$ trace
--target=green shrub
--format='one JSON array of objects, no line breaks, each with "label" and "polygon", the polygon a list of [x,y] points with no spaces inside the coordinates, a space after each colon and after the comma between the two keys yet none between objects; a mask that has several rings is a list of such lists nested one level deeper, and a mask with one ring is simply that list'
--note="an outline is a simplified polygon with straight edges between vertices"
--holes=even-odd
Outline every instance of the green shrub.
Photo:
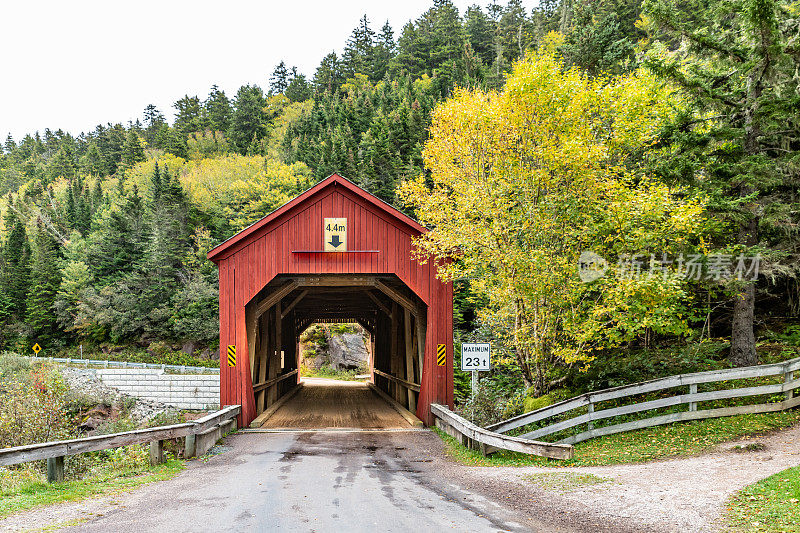
[{"label": "green shrub", "polygon": [[547,394],[540,397],[536,398],[526,395],[523,402],[523,412],[529,412],[537,410],[555,403],[554,397],[550,394]]},{"label": "green shrub", "polygon": [[[55,366],[48,364],[33,364],[28,366],[8,361],[4,361],[7,374],[0,383],[0,447],[10,447],[53,440],[69,436],[68,395],[68,388],[61,374]],[[9,368],[18,369],[12,373]]]}]

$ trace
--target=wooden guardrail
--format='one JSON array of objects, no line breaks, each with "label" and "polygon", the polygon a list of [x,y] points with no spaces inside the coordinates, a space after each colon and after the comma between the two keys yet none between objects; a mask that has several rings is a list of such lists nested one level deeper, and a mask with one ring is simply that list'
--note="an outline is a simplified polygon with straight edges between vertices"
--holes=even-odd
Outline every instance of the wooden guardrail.
[{"label": "wooden guardrail", "polygon": [[447,407],[437,404],[431,404],[431,412],[436,418],[436,427],[460,441],[463,445],[479,448],[484,455],[500,449],[563,460],[573,458],[573,446],[566,444],[553,444],[499,434],[477,426],[449,410]]},{"label": "wooden guardrail", "polygon": [[419,384],[414,383],[377,369],[373,369],[374,374],[381,376],[410,390],[416,392],[420,392],[421,388]]},{"label": "wooden guardrail", "polygon": [[[795,374],[800,368],[800,357],[784,362],[764,365],[711,371],[672,376],[584,394],[487,426],[488,430],[501,434],[585,407],[587,412],[522,434],[521,438],[536,439],[581,425],[586,423],[586,430],[558,441],[560,443],[572,444],[596,437],[681,421],[780,411],[800,405],[800,397],[794,397],[793,391],[800,386],[800,379],[795,379]],[[784,393],[784,401],[698,410],[697,406],[700,402]],[[597,410],[596,405],[601,402],[671,389],[678,387],[687,387],[687,393],[637,403]],[[723,382],[772,376],[783,376],[782,383],[698,392],[698,384]],[[688,411],[674,412],[637,420],[595,428],[594,423],[599,420],[679,405],[688,405]]]},{"label": "wooden guardrail", "polygon": [[39,460],[47,460],[48,481],[53,482],[63,481],[65,456],[150,442],[150,459],[152,464],[163,463],[163,441],[171,439],[185,437],[185,457],[191,457],[204,454],[223,435],[235,429],[236,417],[241,413],[241,405],[227,406],[221,410],[194,421],[186,423],[83,438],[26,445],[10,448],[0,449],[0,466],[6,466]]},{"label": "wooden guardrail", "polygon": [[281,375],[269,380],[253,385],[254,393],[272,386],[294,375],[298,374],[298,370],[296,369]]}]

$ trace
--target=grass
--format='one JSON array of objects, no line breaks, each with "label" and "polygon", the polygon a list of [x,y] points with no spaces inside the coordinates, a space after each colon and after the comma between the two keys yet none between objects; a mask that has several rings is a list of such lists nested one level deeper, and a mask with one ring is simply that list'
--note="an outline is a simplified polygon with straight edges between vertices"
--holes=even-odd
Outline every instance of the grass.
[{"label": "grass", "polygon": [[569,472],[549,472],[545,473],[528,474],[520,477],[526,481],[528,481],[545,489],[561,492],[568,492],[584,486],[590,486],[605,483],[610,481],[610,479],[592,474],[588,474]]},{"label": "grass", "polygon": [[353,370],[336,370],[329,366],[324,365],[318,369],[303,366],[301,372],[301,376],[306,377],[312,377],[332,379],[344,381],[363,381],[363,378],[359,378],[355,376],[363,375],[369,371],[361,369]]},{"label": "grass", "polygon": [[730,499],[726,517],[727,524],[732,529],[736,531],[769,532],[800,532],[800,467],[794,467],[776,474],[747,487],[740,491]]},{"label": "grass", "polygon": [[575,445],[573,459],[562,461],[530,456],[514,452],[500,452],[484,458],[478,451],[470,450],[439,430],[435,430],[446,443],[447,452],[453,459],[466,465],[483,466],[545,466],[549,467],[572,466],[598,466],[641,462],[690,456],[704,452],[719,444],[740,438],[789,427],[800,421],[800,410],[739,416],[672,424],[588,440]]},{"label": "grass", "polygon": [[45,505],[78,500],[101,494],[107,494],[130,489],[147,483],[169,479],[178,474],[184,467],[184,462],[177,460],[170,460],[163,464],[150,468],[144,472],[127,472],[112,471],[87,477],[83,479],[51,484],[39,481],[26,483],[0,493],[0,518],[22,511]]}]

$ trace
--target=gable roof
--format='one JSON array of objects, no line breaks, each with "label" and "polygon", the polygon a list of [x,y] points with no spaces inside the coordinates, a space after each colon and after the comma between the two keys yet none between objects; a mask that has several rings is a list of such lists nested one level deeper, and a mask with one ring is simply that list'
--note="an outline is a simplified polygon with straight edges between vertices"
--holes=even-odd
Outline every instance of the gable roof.
[{"label": "gable roof", "polygon": [[256,222],[221,243],[208,252],[207,257],[213,261],[218,260],[226,251],[249,238],[278,218],[324,190],[333,187],[340,185],[398,221],[421,233],[426,233],[427,229],[416,221],[374,195],[370,193],[338,174],[334,173]]}]

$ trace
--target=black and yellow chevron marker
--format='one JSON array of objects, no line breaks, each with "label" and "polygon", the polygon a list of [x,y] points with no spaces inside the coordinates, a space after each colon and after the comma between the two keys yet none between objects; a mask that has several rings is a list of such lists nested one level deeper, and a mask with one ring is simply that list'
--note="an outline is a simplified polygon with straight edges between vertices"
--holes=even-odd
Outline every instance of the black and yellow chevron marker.
[{"label": "black and yellow chevron marker", "polygon": [[437,344],[437,366],[446,366],[446,344]]},{"label": "black and yellow chevron marker", "polygon": [[228,365],[230,367],[235,367],[236,365],[236,346],[234,345],[228,345],[227,347]]}]

